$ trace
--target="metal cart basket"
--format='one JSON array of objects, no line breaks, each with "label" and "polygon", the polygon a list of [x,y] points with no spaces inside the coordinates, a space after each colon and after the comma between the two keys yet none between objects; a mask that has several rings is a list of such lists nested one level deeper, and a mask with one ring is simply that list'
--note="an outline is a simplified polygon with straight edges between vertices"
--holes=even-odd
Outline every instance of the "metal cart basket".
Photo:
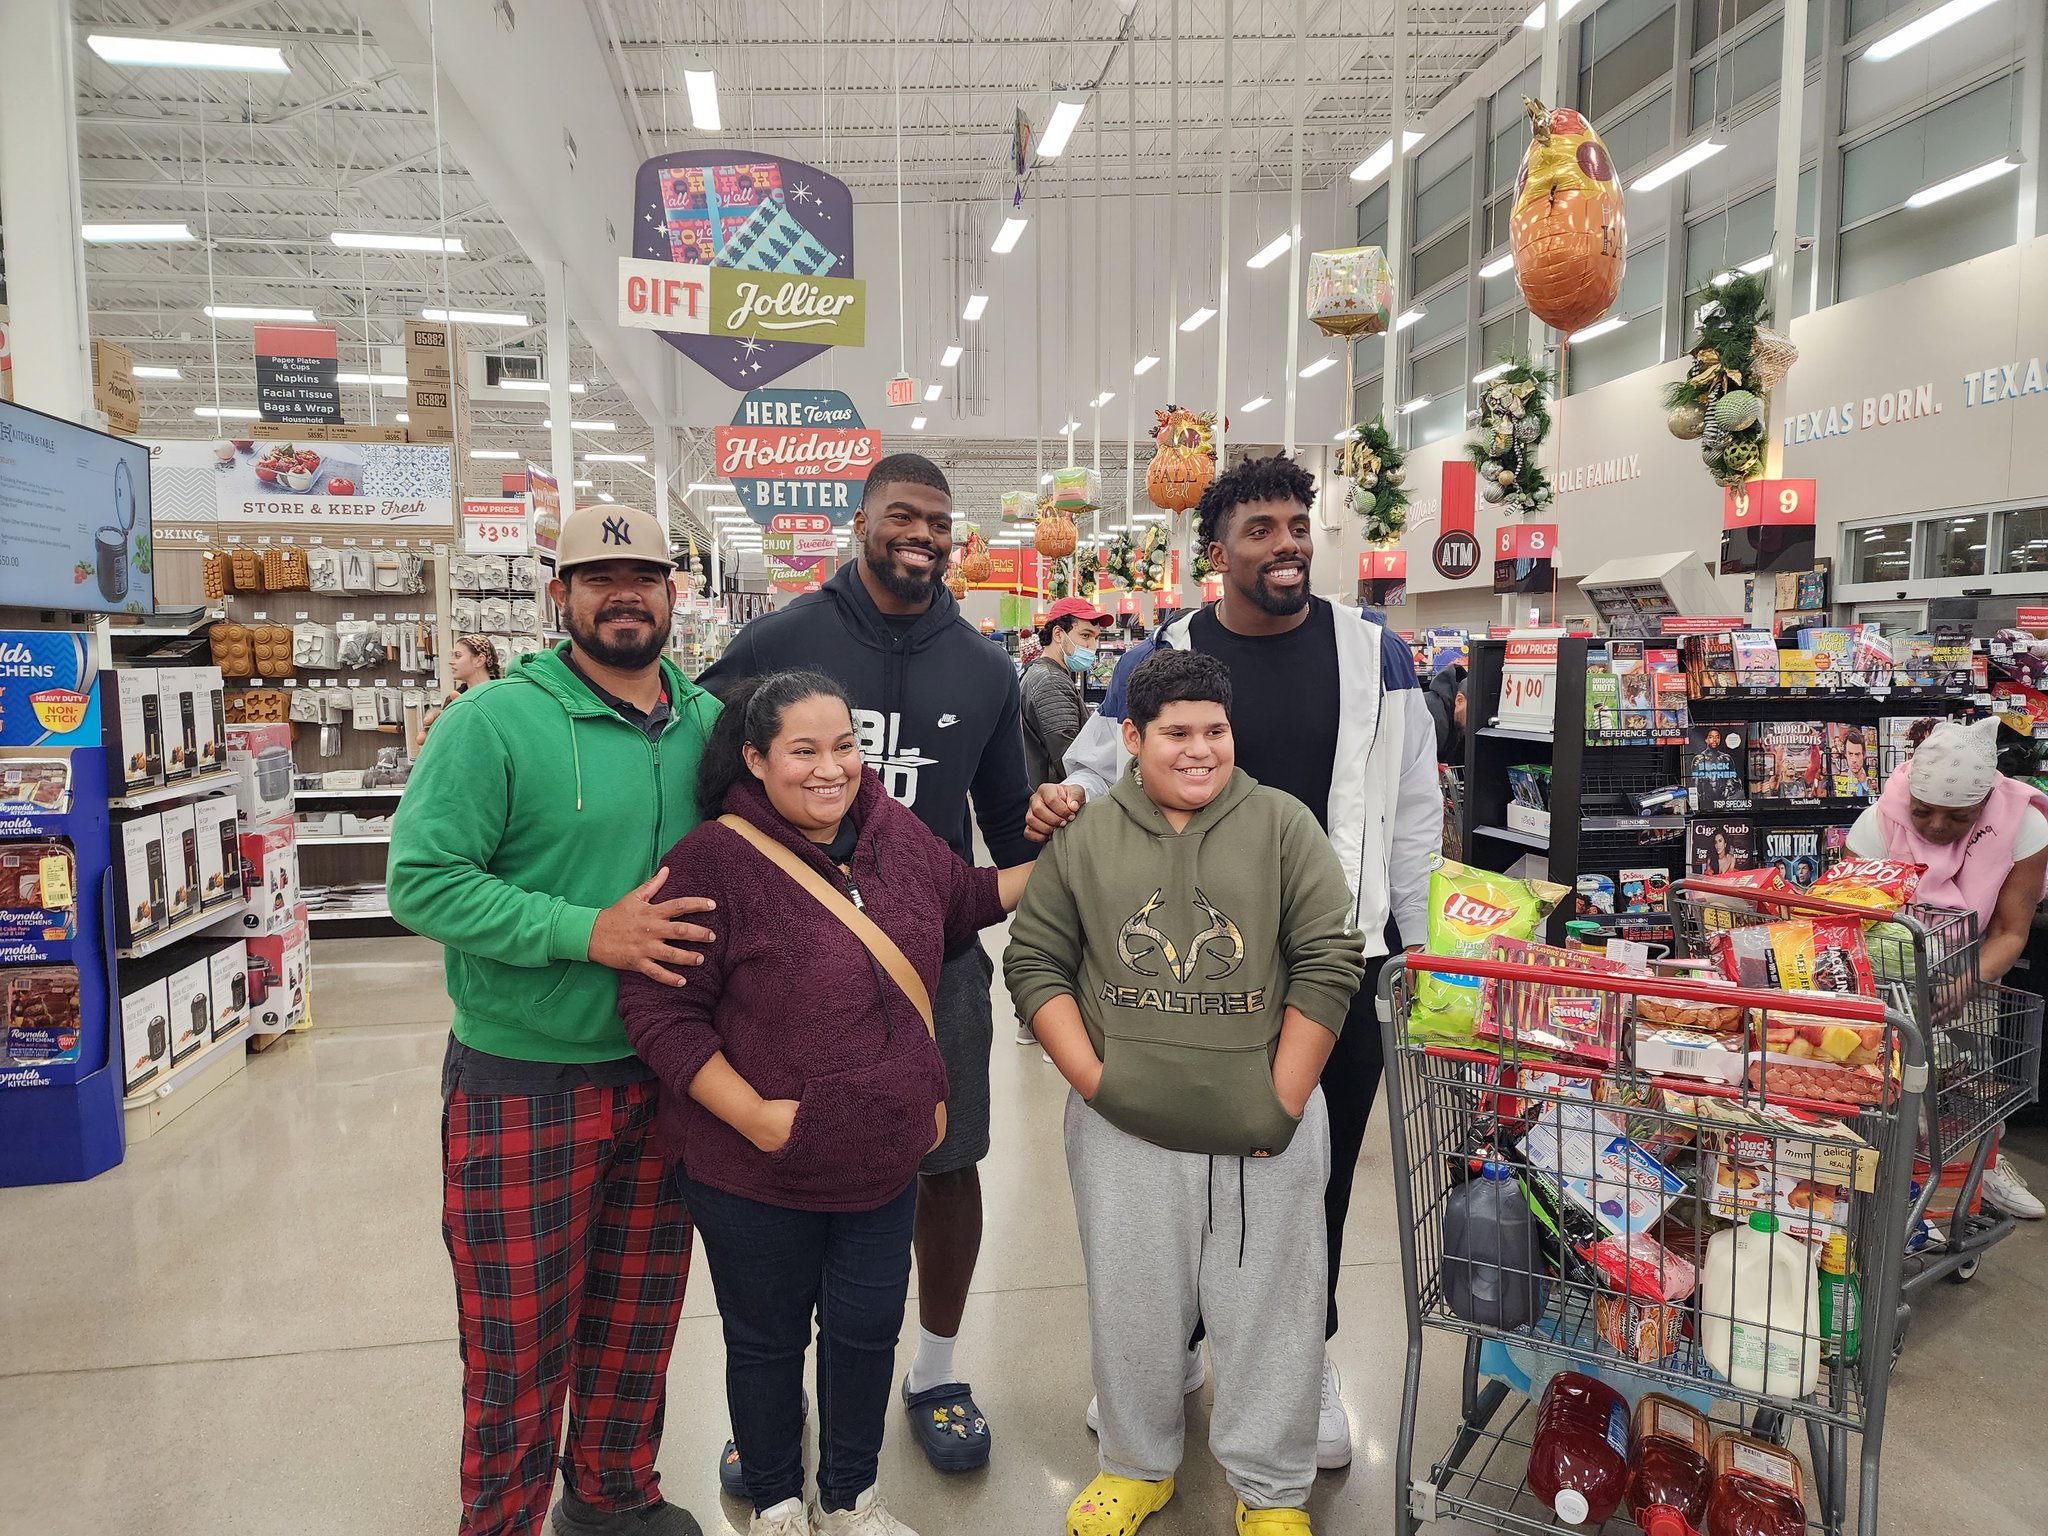
[{"label": "metal cart basket", "polygon": [[[1398,1534],[1449,1518],[1499,1532],[1636,1531],[1627,1505],[1572,1526],[1540,1494],[1537,1398],[1561,1370],[1597,1377],[1633,1405],[1650,1391],[1687,1402],[1719,1433],[1736,1429],[1783,1445],[1794,1426],[1805,1426],[1808,1529],[1877,1536],[1879,1460],[1904,1258],[1901,1242],[1927,1057],[1920,1030],[1903,1010],[1852,995],[1735,989],[1608,970],[1412,955],[1385,974],[1387,1087],[1408,1337],[1396,1470]],[[1798,1015],[1852,1033],[1878,1060],[1870,1102],[1854,1105],[1799,1098],[1750,1080],[1727,1085],[1640,1073],[1627,1064],[1630,1022],[1645,1000]],[[1454,1338],[1462,1349],[1458,1410],[1436,1412],[1450,1438],[1440,1458],[1418,1469],[1414,1451],[1425,1420],[1425,1343]],[[1830,1238],[1861,1291],[1860,1320],[1838,1302],[1825,1328],[1816,1272],[1783,1262],[1817,1256]],[[1474,1198],[1499,1200],[1502,1187],[1518,1190],[1537,1228],[1490,1228],[1475,1240]],[[1590,1044],[1570,1057],[1536,1055],[1518,1020],[1567,1020]],[[1443,1027],[1441,978],[1484,998],[1475,1013],[1495,1039]],[[1768,1255],[1815,1281],[1738,1278],[1736,1251]]]}]

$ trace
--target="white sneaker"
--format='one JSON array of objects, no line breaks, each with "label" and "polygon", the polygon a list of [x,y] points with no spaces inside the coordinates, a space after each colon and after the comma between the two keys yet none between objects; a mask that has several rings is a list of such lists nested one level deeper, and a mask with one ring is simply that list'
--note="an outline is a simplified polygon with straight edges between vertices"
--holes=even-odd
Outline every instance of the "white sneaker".
[{"label": "white sneaker", "polygon": [[813,1527],[801,1498],[789,1498],[763,1512],[758,1512],[751,1517],[747,1536],[812,1536]]},{"label": "white sneaker", "polygon": [[1341,1395],[1341,1381],[1333,1361],[1326,1356],[1321,1391],[1316,1462],[1319,1469],[1335,1469],[1348,1465],[1352,1459],[1351,1427]]},{"label": "white sneaker", "polygon": [[2004,1155],[2000,1154],[1985,1170],[1980,1185],[1983,1197],[2005,1214],[2021,1220],[2039,1220],[2048,1215],[2048,1207],[2032,1192],[2019,1172]]},{"label": "white sneaker", "polygon": [[[1188,1358],[1184,1369],[1183,1392],[1184,1396],[1200,1391],[1207,1382],[1206,1358],[1199,1345],[1188,1352]],[[1087,1407],[1085,1418],[1087,1428],[1092,1432],[1100,1434],[1099,1399],[1092,1396]]]},{"label": "white sneaker", "polygon": [[829,1512],[813,1509],[810,1529],[818,1536],[916,1536],[915,1532],[891,1514],[880,1497],[877,1488],[871,1486],[858,1497],[852,1509]]},{"label": "white sneaker", "polygon": [[1039,1042],[1028,1022],[1019,1021],[1015,1037],[1015,1043],[1021,1046],[1036,1046]]}]

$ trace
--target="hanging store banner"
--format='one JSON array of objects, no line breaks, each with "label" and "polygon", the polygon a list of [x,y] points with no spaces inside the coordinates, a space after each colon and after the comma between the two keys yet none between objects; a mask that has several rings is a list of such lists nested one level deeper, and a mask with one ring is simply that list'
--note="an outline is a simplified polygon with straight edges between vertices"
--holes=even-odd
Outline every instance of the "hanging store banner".
[{"label": "hanging store banner", "polygon": [[450,448],[445,445],[258,440],[253,437],[148,442],[155,519],[161,525],[317,523],[352,529],[455,527]]},{"label": "hanging store banner", "polygon": [[1001,547],[988,550],[991,569],[987,578],[972,584],[972,590],[1008,592],[1017,595],[1043,595],[1049,561],[1034,550],[1020,547]]},{"label": "hanging store banner", "polygon": [[860,346],[865,342],[865,284],[854,277],[853,214],[850,192],[842,181],[812,166],[773,155],[734,150],[714,150],[657,156],[641,164],[636,180],[633,254],[620,262],[619,324],[653,330],[725,385],[742,392],[771,382],[833,345]]},{"label": "hanging store banner", "polygon": [[258,409],[262,420],[281,423],[339,422],[342,416],[338,380],[338,352],[336,331],[332,327],[260,324],[253,327]]},{"label": "hanging store banner", "polygon": [[865,428],[851,399],[840,391],[757,388],[743,398],[730,425],[714,429],[715,474],[731,480],[739,500],[757,524],[766,527],[781,513],[821,514],[833,526],[849,524],[858,508],[862,485],[882,454],[882,432]]},{"label": "hanging store banner", "polygon": [[561,526],[562,510],[559,483],[554,475],[529,461],[526,466],[528,498],[531,504],[531,540],[536,551],[551,557],[556,553]]}]

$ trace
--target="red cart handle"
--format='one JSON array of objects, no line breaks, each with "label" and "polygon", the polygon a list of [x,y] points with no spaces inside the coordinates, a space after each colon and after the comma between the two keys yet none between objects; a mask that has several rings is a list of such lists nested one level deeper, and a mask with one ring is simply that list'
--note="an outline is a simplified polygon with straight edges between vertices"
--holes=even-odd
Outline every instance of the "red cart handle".
[{"label": "red cart handle", "polygon": [[1850,994],[1747,989],[1637,975],[1619,975],[1546,966],[1532,966],[1480,958],[1446,957],[1411,952],[1404,957],[1409,971],[1581,989],[1783,1012],[1879,1024],[1887,1023],[1887,1011],[1878,1000]]},{"label": "red cart handle", "polygon": [[1765,890],[1707,879],[1686,879],[1678,883],[1677,892],[1687,895],[1706,895],[1738,899],[1758,905],[1828,917],[1852,918],[1864,922],[1896,921],[1903,913],[1824,900],[1800,893]]}]

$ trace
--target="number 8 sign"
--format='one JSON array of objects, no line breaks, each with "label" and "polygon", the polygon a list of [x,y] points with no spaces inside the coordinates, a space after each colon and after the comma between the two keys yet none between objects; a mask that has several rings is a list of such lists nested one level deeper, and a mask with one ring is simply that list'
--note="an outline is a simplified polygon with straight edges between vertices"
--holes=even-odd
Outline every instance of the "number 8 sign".
[{"label": "number 8 sign", "polygon": [[1496,593],[1547,591],[1551,588],[1558,533],[1557,525],[1541,523],[1510,523],[1498,529],[1495,541],[1494,589]]}]

